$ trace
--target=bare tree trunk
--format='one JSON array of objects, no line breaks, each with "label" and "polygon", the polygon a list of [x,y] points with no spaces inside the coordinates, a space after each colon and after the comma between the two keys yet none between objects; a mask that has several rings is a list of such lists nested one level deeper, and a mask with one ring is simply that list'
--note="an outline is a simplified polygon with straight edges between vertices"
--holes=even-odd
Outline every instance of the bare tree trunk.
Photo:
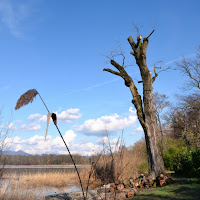
[{"label": "bare tree trunk", "polygon": [[[141,115],[138,115],[138,118],[143,128],[145,136],[146,146],[148,155],[149,171],[149,172],[153,177],[154,178],[160,174],[164,172],[164,165],[162,156],[161,145],[161,140],[160,133],[154,108],[153,99],[152,93],[153,89],[152,87],[146,87],[146,91],[144,88],[143,93],[143,98],[144,112],[141,119]],[[132,87],[130,87],[131,93],[134,94],[134,91],[132,91]],[[150,80],[151,86],[152,86],[151,79]],[[143,82],[145,81],[147,80],[143,80]],[[134,105],[134,101],[132,101]],[[148,85],[148,83],[145,84]]]},{"label": "bare tree trunk", "polygon": [[108,68],[102,70],[106,71],[123,78],[127,87],[129,87],[133,97],[132,103],[133,103],[136,109],[137,115],[140,123],[144,131],[148,156],[149,168],[149,174],[154,178],[160,174],[164,172],[164,165],[162,156],[161,151],[161,143],[160,134],[153,102],[153,97],[152,93],[153,89],[152,85],[156,78],[158,76],[154,69],[155,75],[152,79],[151,74],[146,64],[146,53],[148,45],[149,37],[155,31],[153,30],[150,35],[142,40],[142,36],[139,36],[136,44],[133,40],[131,36],[128,39],[130,45],[131,45],[133,52],[130,52],[135,58],[137,64],[140,70],[143,86],[143,101],[141,98],[134,83],[132,78],[128,74],[125,69],[123,65],[122,66],[113,60],[110,61],[111,63],[118,71],[114,71]]}]

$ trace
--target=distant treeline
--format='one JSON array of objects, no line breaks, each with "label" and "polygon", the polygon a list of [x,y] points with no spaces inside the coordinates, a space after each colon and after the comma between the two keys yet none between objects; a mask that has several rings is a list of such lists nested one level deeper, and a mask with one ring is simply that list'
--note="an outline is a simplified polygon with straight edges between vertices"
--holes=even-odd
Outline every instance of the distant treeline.
[{"label": "distant treeline", "polygon": [[[2,165],[6,163],[6,165],[62,165],[66,164],[69,165],[73,164],[69,155],[63,155],[47,154],[44,154],[40,155],[31,155],[27,156],[23,155],[3,155],[4,159],[0,159],[0,165]],[[74,160],[77,165],[82,165],[89,164],[89,158],[85,156],[83,156],[76,154],[77,155],[73,155]]]}]

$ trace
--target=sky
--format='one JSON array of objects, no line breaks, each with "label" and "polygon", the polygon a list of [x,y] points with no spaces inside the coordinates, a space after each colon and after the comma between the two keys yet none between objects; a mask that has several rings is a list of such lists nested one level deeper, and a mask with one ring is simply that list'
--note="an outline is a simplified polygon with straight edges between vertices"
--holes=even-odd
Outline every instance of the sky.
[{"label": "sky", "polygon": [[[0,129],[6,128],[10,131],[6,140],[12,150],[21,150],[32,154],[53,153],[60,154],[67,153],[58,133],[51,120],[46,141],[44,141],[47,123],[47,111],[38,95],[33,102],[15,111],[15,105],[20,96],[30,89],[36,89],[44,100],[49,110],[57,114],[58,120],[58,126],[66,141],[72,153],[77,153],[83,155],[91,155],[102,150],[102,140],[108,133],[112,146],[123,133],[126,146],[132,145],[144,136],[136,115],[135,109],[131,102],[131,94],[121,78],[101,70],[105,67],[112,68],[109,63],[109,57],[112,51],[122,49],[126,57],[125,62],[128,70],[142,95],[142,84],[137,84],[137,81],[141,80],[139,71],[134,59],[130,54],[131,49],[128,43],[127,39],[131,34],[134,40],[138,37],[135,25],[143,37],[147,36],[155,29],[150,38],[147,54],[147,62],[149,69],[153,71],[154,64],[160,61],[163,69],[169,66],[175,66],[175,62],[180,60],[184,56],[188,58],[194,57],[196,49],[200,43],[200,11],[200,0],[179,0],[173,1],[145,0],[141,1],[129,0],[124,1],[116,0],[87,0],[83,1],[77,0],[72,1],[68,0],[0,0],[0,67],[1,71],[0,88],[0,107],[2,111]],[[186,79],[183,75],[176,71],[171,70],[160,73],[153,85],[154,91],[169,96],[170,100],[174,101],[174,94],[183,93],[180,89]],[[117,62],[122,63],[122,59],[117,58]]]}]

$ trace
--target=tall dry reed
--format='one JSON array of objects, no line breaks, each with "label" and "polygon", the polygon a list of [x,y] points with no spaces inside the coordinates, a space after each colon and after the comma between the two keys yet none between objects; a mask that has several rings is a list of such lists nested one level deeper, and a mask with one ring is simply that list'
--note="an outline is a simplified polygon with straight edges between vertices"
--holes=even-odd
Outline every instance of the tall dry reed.
[{"label": "tall dry reed", "polygon": [[[137,176],[141,173],[147,173],[148,171],[148,163],[146,149],[145,142],[146,141],[142,140],[138,142],[133,146],[128,148],[126,148],[123,144],[119,145],[117,151],[104,151],[101,156],[95,168],[95,170],[94,174],[97,180],[100,180],[102,184],[106,184],[114,182],[118,180],[123,180],[131,178],[129,177]],[[94,160],[96,159],[94,156]]]},{"label": "tall dry reed", "polygon": [[[29,90],[22,95],[20,97],[17,102],[15,109],[16,110],[29,103],[33,101],[34,97],[36,97],[38,95],[46,108],[48,112],[48,114],[50,113],[49,110],[41,96],[36,89],[32,89],[30,90]],[[68,147],[68,146],[65,141],[57,125],[56,118],[57,118],[55,113],[52,113],[51,116],[52,119],[56,128],[57,128],[58,132],[59,133],[62,140],[70,156],[76,171],[79,181],[80,185],[82,190],[83,198],[85,200],[86,198],[83,187],[82,181],[78,170],[76,164]],[[48,124],[47,127],[48,129]],[[46,134],[45,137],[46,139]]]},{"label": "tall dry reed", "polygon": [[20,175],[14,174],[6,174],[4,175],[0,189],[0,200],[34,200],[38,199],[39,200],[43,200],[44,198],[45,192],[43,191],[50,191],[53,189],[57,188],[58,190],[69,187],[69,186],[74,185],[78,185],[79,182],[76,173],[52,172],[47,173],[25,174]]}]

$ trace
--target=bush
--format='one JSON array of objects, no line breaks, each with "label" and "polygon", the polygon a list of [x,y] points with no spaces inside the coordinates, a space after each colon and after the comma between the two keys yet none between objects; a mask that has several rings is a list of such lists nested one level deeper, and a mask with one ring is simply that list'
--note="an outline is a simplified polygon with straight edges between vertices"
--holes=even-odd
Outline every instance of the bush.
[{"label": "bush", "polygon": [[173,169],[176,173],[177,174],[183,176],[190,177],[192,174],[192,160],[191,153],[187,151],[183,151],[185,152],[180,152],[175,156],[173,165]]},{"label": "bush", "polygon": [[163,157],[165,168],[169,170],[174,170],[174,161],[176,161],[177,157],[177,155],[183,152],[186,152],[187,150],[187,149],[184,144],[183,140],[179,139],[180,140],[175,140],[171,138],[168,138],[165,143],[164,149],[163,152]]},{"label": "bush", "polygon": [[188,177],[200,177],[200,149],[194,149],[189,151],[184,145],[182,141],[177,139],[175,143],[174,140],[168,139],[167,144],[168,142],[167,148],[164,149],[163,156],[164,162],[166,169],[172,170],[176,172],[177,175]]},{"label": "bush", "polygon": [[191,152],[192,158],[192,165],[193,163],[192,168],[193,176],[198,177],[200,177],[200,149],[195,150],[197,151],[193,151]]}]

